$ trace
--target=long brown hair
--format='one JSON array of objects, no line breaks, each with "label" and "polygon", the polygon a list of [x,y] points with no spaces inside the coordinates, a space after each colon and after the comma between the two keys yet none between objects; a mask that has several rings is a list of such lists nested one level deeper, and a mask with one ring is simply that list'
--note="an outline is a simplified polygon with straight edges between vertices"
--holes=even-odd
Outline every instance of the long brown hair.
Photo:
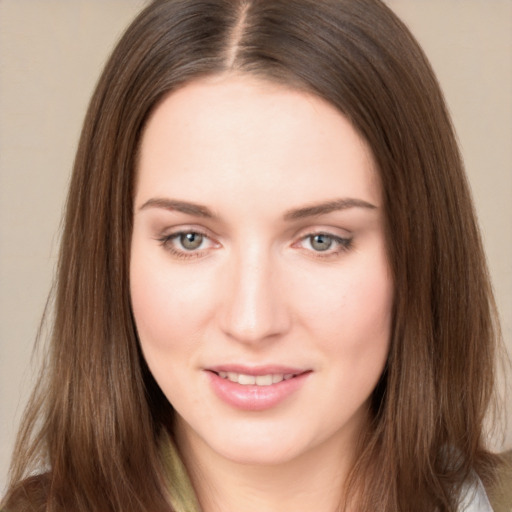
[{"label": "long brown hair", "polygon": [[147,117],[167,94],[197,77],[233,71],[253,75],[312,92],[336,106],[368,142],[380,172],[387,223],[388,253],[396,290],[391,346],[387,367],[372,397],[372,422],[362,442],[347,488],[360,511],[454,511],[461,484],[475,474],[492,481],[493,458],[484,446],[483,422],[493,393],[496,340],[493,303],[482,246],[458,148],[442,94],[429,63],[406,27],[380,0],[157,0],[150,4],[130,26],[115,49],[102,74],[86,115],[68,198],[58,271],[51,339],[46,365],[28,408],[18,439],[5,506],[11,510],[137,511],[193,510],[180,496],[183,477],[165,477],[159,440],[172,423],[172,408],[155,383],[141,355],[131,313],[128,276],[134,178],[138,145]]}]

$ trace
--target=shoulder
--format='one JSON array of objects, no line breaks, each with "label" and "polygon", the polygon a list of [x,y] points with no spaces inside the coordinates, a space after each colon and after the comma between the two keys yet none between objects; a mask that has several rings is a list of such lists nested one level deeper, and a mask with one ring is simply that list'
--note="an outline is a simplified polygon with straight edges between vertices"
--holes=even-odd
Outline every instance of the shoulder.
[{"label": "shoulder", "polygon": [[495,512],[490,502],[487,494],[481,481],[477,478],[475,481],[469,482],[464,485],[462,491],[458,511],[461,512]]},{"label": "shoulder", "polygon": [[47,501],[49,489],[49,474],[42,474],[29,477],[16,485],[16,486],[8,490],[7,494],[1,504],[0,512],[37,512],[46,510]]},{"label": "shoulder", "polygon": [[496,483],[491,487],[487,488],[487,493],[494,512],[512,512],[512,450],[505,453],[500,456],[500,462],[497,468]]}]

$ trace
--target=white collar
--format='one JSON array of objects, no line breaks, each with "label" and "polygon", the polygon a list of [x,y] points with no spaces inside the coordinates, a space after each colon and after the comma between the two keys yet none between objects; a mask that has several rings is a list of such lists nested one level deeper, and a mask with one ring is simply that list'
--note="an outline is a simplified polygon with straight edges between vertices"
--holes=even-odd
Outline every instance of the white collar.
[{"label": "white collar", "polygon": [[492,508],[482,483],[479,478],[474,482],[465,484],[462,490],[459,508],[459,512],[493,512]]}]

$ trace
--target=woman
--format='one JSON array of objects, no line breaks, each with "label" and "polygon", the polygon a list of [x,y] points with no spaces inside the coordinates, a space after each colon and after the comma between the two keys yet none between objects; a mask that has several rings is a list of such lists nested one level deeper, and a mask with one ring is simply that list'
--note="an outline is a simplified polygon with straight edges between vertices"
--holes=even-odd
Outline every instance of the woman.
[{"label": "woman", "polygon": [[401,22],[379,1],[168,0],[152,2],[131,25],[106,65],[86,117],[69,194],[58,275],[52,342],[45,371],[31,402],[19,437],[10,488],[4,502],[5,510],[267,510],[456,511],[467,505],[476,510],[491,510],[481,483],[494,485],[497,460],[486,448],[482,423],[492,398],[496,340],[493,304],[481,244],[457,146],[439,87],[421,50]]}]

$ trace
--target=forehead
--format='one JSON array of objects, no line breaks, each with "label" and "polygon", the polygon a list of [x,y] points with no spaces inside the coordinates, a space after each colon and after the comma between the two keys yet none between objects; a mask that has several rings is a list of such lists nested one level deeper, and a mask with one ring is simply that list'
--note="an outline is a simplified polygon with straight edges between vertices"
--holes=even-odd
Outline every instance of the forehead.
[{"label": "forehead", "polygon": [[379,182],[371,151],[346,118],[333,106],[315,95],[251,77],[230,75],[203,79],[190,83],[167,96],[152,114],[143,133],[138,170],[137,198],[141,201],[155,194],[183,195],[203,203],[244,195],[249,198],[263,195],[289,203],[290,208],[298,202],[318,201],[343,195],[357,196],[377,203],[380,195]]}]

